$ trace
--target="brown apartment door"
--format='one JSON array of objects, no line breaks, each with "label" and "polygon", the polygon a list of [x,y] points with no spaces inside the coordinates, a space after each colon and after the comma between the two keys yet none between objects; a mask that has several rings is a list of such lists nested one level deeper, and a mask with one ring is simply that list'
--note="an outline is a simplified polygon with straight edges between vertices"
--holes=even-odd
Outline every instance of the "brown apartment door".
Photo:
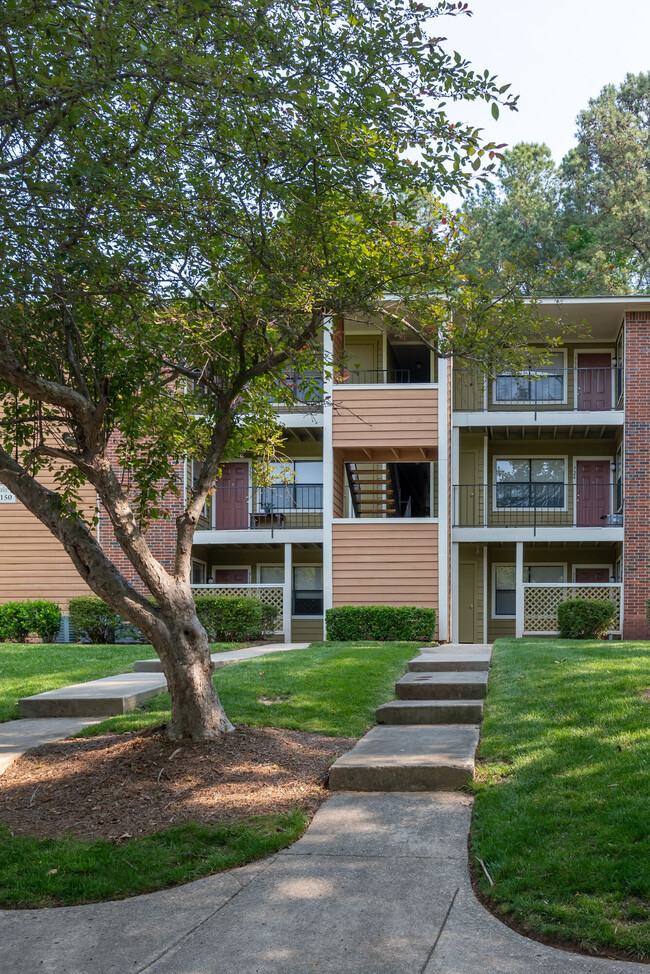
[{"label": "brown apartment door", "polygon": [[610,460],[590,460],[588,461],[578,461],[576,467],[576,486],[577,526],[603,526],[602,516],[610,513]]},{"label": "brown apartment door", "polygon": [[459,643],[476,643],[475,632],[475,566],[471,564],[460,564],[459,569]]},{"label": "brown apartment door", "polygon": [[249,468],[247,462],[232,462],[224,465],[221,479],[216,484],[215,497],[216,529],[235,529],[248,527],[248,474]]},{"label": "brown apartment door", "polygon": [[212,576],[217,584],[248,584],[248,568],[242,569],[215,569]]},{"label": "brown apartment door", "polygon": [[608,410],[612,408],[611,361],[610,353],[579,353],[577,359],[578,410]]},{"label": "brown apartment door", "polygon": [[610,568],[575,568],[575,583],[609,583],[610,579]]}]

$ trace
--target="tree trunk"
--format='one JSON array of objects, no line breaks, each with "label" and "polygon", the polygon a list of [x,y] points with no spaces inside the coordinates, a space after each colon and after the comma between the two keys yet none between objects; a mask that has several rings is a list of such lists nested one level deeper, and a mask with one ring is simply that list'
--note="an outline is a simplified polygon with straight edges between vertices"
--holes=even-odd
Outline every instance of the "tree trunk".
[{"label": "tree trunk", "polygon": [[194,740],[219,739],[234,729],[221,704],[213,682],[208,636],[198,619],[192,596],[188,601],[181,598],[169,597],[169,605],[163,609],[163,623],[152,637],[152,645],[161,660],[171,699],[171,719],[168,729],[169,736],[174,739],[188,738]]}]

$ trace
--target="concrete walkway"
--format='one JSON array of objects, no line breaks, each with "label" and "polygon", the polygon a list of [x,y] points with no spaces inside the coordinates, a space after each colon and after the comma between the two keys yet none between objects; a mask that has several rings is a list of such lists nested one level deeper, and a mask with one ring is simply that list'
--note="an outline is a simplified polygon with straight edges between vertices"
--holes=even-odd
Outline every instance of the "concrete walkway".
[{"label": "concrete walkway", "polygon": [[323,974],[580,974],[648,974],[647,965],[594,959],[549,948],[515,934],[485,911],[473,897],[467,869],[467,839],[472,799],[459,793],[347,793],[334,794],[320,809],[301,841],[271,859],[170,890],[119,902],[49,910],[0,912],[0,970],[20,974],[126,974],[306,974],[313,971]]},{"label": "concrete walkway", "polygon": [[[156,677],[156,670],[124,674],[46,692],[22,699],[18,704],[25,718],[0,723],[0,774],[26,750],[71,736],[85,727],[103,720],[107,716],[128,712],[153,695],[166,689],[165,677]],[[212,655],[212,659],[222,664],[259,657],[272,653],[308,648],[309,642],[258,646]]]}]

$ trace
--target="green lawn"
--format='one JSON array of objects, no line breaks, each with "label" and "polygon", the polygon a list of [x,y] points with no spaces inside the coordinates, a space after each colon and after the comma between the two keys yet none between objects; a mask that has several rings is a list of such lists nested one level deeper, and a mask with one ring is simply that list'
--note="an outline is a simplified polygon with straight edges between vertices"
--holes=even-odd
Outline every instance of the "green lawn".
[{"label": "green lawn", "polygon": [[[211,828],[201,825],[180,826],[144,837],[91,843],[68,839],[46,840],[13,836],[0,824],[0,906],[32,907],[66,905],[125,897],[182,883],[266,856],[296,841],[308,823],[303,809],[297,808],[287,815],[263,817]],[[274,654],[218,669],[214,678],[229,715],[236,722],[284,727],[332,735],[362,735],[373,722],[375,706],[394,697],[394,685],[420,643],[317,643],[309,649]],[[168,695],[153,698],[146,710],[108,720],[83,732],[96,734],[110,730],[125,731],[161,723],[168,717]],[[128,647],[76,647],[82,651],[101,649],[120,652]],[[16,647],[25,652],[41,647]],[[104,671],[110,656],[103,654]],[[143,646],[130,660],[142,655]],[[259,698],[277,702],[264,704]]]},{"label": "green lawn", "polygon": [[[233,722],[259,726],[275,726],[337,736],[362,736],[373,723],[376,706],[394,697],[394,685],[420,644],[412,643],[329,642],[312,644],[309,650],[278,653],[223,667],[215,672],[215,684],[228,715]],[[154,726],[169,718],[169,696],[165,693],[151,699],[144,710],[108,719],[81,732],[83,736],[93,736],[110,731],[124,732]]]},{"label": "green lawn", "polygon": [[[650,642],[573,641],[521,639],[496,642],[479,757],[472,835],[474,870],[482,893],[490,903],[535,935],[568,938],[586,950],[619,949],[636,958],[650,958],[650,699]],[[482,859],[495,884],[491,888],[477,859]]]},{"label": "green lawn", "polygon": [[[134,660],[156,656],[150,645],[24,644],[0,643],[0,722],[19,717],[17,702],[19,698],[62,687],[124,672],[132,672]],[[238,648],[241,644],[214,644],[212,651],[217,652]]]}]

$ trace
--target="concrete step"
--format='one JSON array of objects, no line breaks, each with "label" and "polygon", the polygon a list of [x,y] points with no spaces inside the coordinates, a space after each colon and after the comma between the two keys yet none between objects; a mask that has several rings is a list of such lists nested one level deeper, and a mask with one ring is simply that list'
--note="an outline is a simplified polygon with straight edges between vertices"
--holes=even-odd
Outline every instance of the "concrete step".
[{"label": "concrete step", "polygon": [[445,647],[441,647],[438,652],[424,652],[409,662],[409,670],[413,672],[428,672],[445,671],[450,672],[473,671],[488,671],[490,666],[491,652],[485,650],[480,653],[468,654],[460,650],[447,651]]},{"label": "concrete step", "polygon": [[483,703],[479,700],[435,700],[431,701],[409,700],[395,700],[381,706],[376,710],[377,724],[403,725],[466,724],[480,724],[483,717]]},{"label": "concrete step", "polygon": [[479,727],[469,725],[420,725],[416,726],[376,726],[349,751],[336,761],[330,770],[329,785],[332,791],[422,791],[453,790],[463,787],[473,778],[474,758],[479,738]]},{"label": "concrete step", "polygon": [[396,696],[402,700],[449,700],[480,699],[485,697],[487,688],[488,675],[487,671],[459,672],[442,671],[430,673],[408,672],[395,684]]},{"label": "concrete step", "polygon": [[134,710],[143,703],[166,688],[166,680],[162,674],[148,673],[127,673],[85,683],[74,685],[20,699],[18,705],[21,716],[26,718],[45,717],[103,717],[127,713]]}]

